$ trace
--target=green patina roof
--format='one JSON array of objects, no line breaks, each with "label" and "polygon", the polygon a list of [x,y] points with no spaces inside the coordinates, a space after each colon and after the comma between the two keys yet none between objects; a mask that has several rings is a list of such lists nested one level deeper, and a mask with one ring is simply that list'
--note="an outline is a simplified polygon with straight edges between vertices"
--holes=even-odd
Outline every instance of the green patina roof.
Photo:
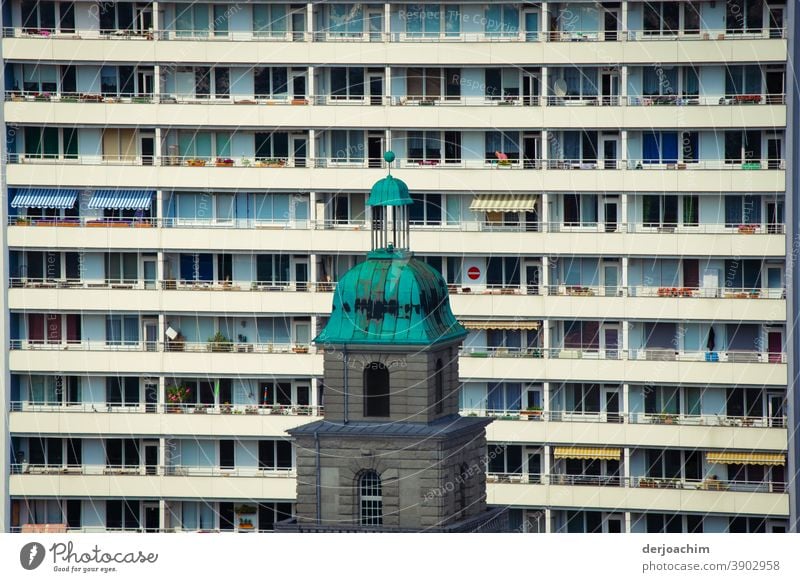
[{"label": "green patina roof", "polygon": [[431,266],[415,258],[412,253],[389,248],[372,251],[367,256],[367,260],[350,269],[337,283],[330,320],[314,341],[318,344],[371,344],[394,345],[424,345],[461,339],[468,333],[458,322],[451,311],[447,287],[441,275]]},{"label": "green patina roof", "polygon": [[370,195],[367,201],[367,205],[372,206],[394,206],[411,205],[413,201],[410,196],[408,187],[405,182],[389,175],[374,184],[370,191]]}]

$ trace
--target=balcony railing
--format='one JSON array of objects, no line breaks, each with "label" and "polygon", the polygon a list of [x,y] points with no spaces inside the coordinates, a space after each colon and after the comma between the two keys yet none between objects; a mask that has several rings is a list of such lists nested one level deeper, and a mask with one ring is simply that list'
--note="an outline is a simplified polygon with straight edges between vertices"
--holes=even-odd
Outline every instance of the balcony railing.
[{"label": "balcony railing", "polygon": [[74,29],[64,30],[41,28],[5,27],[2,32],[4,37],[51,39],[112,40],[144,41],[149,40],[235,42],[355,42],[392,43],[435,43],[462,42],[470,43],[545,42],[574,42],[579,41],[600,42],[651,41],[700,41],[778,39],[785,38],[786,32],[784,28],[766,28],[745,32],[733,32],[723,29],[684,30],[663,32],[650,30],[630,29],[613,31],[577,30],[526,31],[522,30],[501,31],[416,33],[399,31],[385,32],[352,32],[344,33],[328,31],[298,32],[284,31],[214,31],[206,29],[196,30],[124,30]]},{"label": "balcony railing", "polygon": [[[534,233],[607,234],[623,233],[640,234],[744,234],[748,235],[775,234],[785,234],[785,225],[781,223],[734,225],[718,223],[677,224],[673,223],[652,224],[648,223],[596,222],[577,223],[506,220],[500,222],[482,221],[443,222],[439,221],[423,222],[413,221],[409,224],[412,230],[427,230],[469,232],[530,232]],[[202,228],[312,230],[334,229],[349,230],[363,230],[369,228],[371,223],[367,220],[297,219],[264,220],[255,218],[160,218],[146,217],[124,218],[72,217],[57,218],[47,217],[8,216],[8,226],[140,228],[156,227],[171,228]]]},{"label": "balcony railing", "polygon": [[527,410],[518,408],[510,409],[491,409],[484,407],[461,408],[460,415],[465,416],[487,416],[500,420],[519,421],[566,422],[591,423],[611,423],[675,425],[713,427],[774,428],[786,428],[787,417],[783,416],[731,416],[723,413],[694,415],[690,414],[647,413],[641,412],[630,413],[609,411],[595,412],[580,412],[561,410]]},{"label": "balcony railing", "polygon": [[[635,286],[628,287],[614,286],[553,285],[549,286],[535,284],[521,285],[492,285],[468,286],[449,284],[448,288],[451,294],[475,295],[516,295],[602,297],[681,298],[770,299],[785,299],[785,288],[741,288],[727,287],[721,288],[657,287]],[[333,292],[336,282],[266,281],[210,281],[176,280],[151,281],[137,280],[91,280],[47,278],[11,277],[9,283],[10,288],[104,289],[143,290],[220,291],[248,291],[305,292]]]},{"label": "balcony railing", "polygon": [[[786,169],[784,159],[740,160],[702,160],[687,162],[664,162],[654,163],[640,159],[579,160],[553,159],[498,160],[494,158],[488,159],[398,158],[398,167],[406,169],[528,170],[626,170],[630,171],[653,170],[778,170]],[[380,158],[290,158],[258,159],[244,157],[230,158],[200,157],[169,155],[154,156],[102,155],[73,155],[8,153],[6,159],[7,163],[12,164],[103,166],[174,166],[232,168],[330,168],[375,169],[386,168],[386,163]]]},{"label": "balcony railing", "polygon": [[728,351],[698,351],[663,349],[637,348],[626,350],[619,348],[606,348],[606,349],[570,347],[558,348],[518,347],[484,347],[470,346],[461,348],[460,353],[461,357],[480,358],[517,358],[585,360],[654,361],[729,363],[743,363],[786,364],[786,356],[785,352]]},{"label": "balcony railing", "polygon": [[675,478],[654,478],[642,476],[628,477],[605,475],[532,474],[524,473],[497,473],[489,472],[487,476],[487,483],[512,483],[534,485],[573,486],[605,486],[635,488],[643,488],[741,492],[756,493],[773,493],[784,494],[786,490],[786,483],[774,481],[755,481],[723,480],[711,478],[699,480]]},{"label": "balcony railing", "polygon": [[552,106],[720,106],[765,104],[770,105],[785,105],[785,94],[756,94],[700,96],[654,95],[648,96],[593,95],[537,96],[462,96],[438,98],[434,97],[369,95],[347,97],[329,94],[300,96],[287,94],[260,96],[253,94],[229,94],[225,95],[188,93],[184,94],[173,93],[153,94],[132,93],[128,94],[118,93],[25,91],[11,90],[5,92],[5,101],[13,102],[83,103],[116,104],[246,105],[381,106],[487,107],[508,106],[536,107],[545,104]]},{"label": "balcony railing", "polygon": [[289,404],[246,404],[236,403],[232,404],[172,403],[147,403],[115,404],[103,402],[82,402],[53,404],[24,401],[12,401],[10,405],[10,412],[55,413],[99,413],[122,414],[154,414],[158,413],[181,414],[201,414],[218,415],[223,414],[239,415],[306,416],[322,416],[324,412],[324,407],[317,405]]},{"label": "balcony railing", "polygon": [[294,468],[222,467],[210,467],[169,465],[165,466],[151,465],[92,465],[86,464],[80,465],[36,464],[23,463],[10,465],[11,474],[28,475],[68,475],[91,476],[178,476],[201,477],[270,477],[287,478],[296,476]]},{"label": "balcony railing", "polygon": [[166,342],[127,340],[114,341],[92,340],[63,341],[55,342],[20,340],[11,340],[9,349],[16,350],[48,351],[131,352],[146,352],[235,353],[280,354],[299,354],[320,353],[321,349],[307,345],[276,343],[220,342],[196,342],[178,341]]}]

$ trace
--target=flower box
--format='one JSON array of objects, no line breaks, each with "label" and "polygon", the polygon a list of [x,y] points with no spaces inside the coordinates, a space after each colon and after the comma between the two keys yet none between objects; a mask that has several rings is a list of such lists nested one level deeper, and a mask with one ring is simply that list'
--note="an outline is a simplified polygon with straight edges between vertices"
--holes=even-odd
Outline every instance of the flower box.
[{"label": "flower box", "polygon": [[197,159],[187,159],[186,161],[186,165],[190,167],[203,167],[207,164],[205,160]]},{"label": "flower box", "polygon": [[229,158],[217,158],[215,162],[215,166],[218,167],[233,167],[234,165],[234,160]]},{"label": "flower box", "polygon": [[745,224],[738,226],[738,232],[742,234],[753,234],[755,233],[757,229],[757,225]]}]

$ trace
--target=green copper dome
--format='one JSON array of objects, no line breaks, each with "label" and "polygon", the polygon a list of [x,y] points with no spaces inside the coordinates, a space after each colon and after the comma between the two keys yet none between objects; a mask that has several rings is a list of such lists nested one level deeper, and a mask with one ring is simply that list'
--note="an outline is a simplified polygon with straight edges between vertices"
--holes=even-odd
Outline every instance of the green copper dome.
[{"label": "green copper dome", "polygon": [[[372,206],[396,206],[409,205],[414,203],[409,195],[409,189],[405,182],[395,178],[390,174],[384,178],[375,183],[371,189],[369,197],[367,201],[367,205]],[[384,160],[390,165],[395,159],[395,155],[391,150],[384,153]]]},{"label": "green copper dome", "polygon": [[334,294],[332,311],[328,323],[314,341],[318,344],[429,345],[433,343],[462,339],[467,333],[454,317],[450,307],[447,287],[441,275],[433,268],[408,252],[390,248],[371,251],[366,260],[349,270],[338,283]]}]

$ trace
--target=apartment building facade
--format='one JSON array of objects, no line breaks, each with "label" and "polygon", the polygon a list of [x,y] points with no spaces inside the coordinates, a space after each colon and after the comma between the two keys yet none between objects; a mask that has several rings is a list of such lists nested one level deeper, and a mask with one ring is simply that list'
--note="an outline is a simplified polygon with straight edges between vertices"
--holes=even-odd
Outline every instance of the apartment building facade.
[{"label": "apartment building facade", "polygon": [[487,432],[487,503],[508,507],[513,528],[527,532],[780,532],[794,521],[797,410],[793,393],[793,200],[794,115],[789,32],[794,23],[792,3],[743,0],[724,2],[311,3],[3,1],[3,297],[3,527],[20,532],[52,527],[76,531],[267,531],[294,514],[296,452],[286,431],[319,418],[325,402],[321,350],[311,342],[327,320],[337,280],[370,249],[369,188],[386,173],[385,150],[397,154],[391,170],[412,189],[411,237],[415,254],[443,273],[454,313],[470,332],[459,354],[461,415],[495,417]]}]

